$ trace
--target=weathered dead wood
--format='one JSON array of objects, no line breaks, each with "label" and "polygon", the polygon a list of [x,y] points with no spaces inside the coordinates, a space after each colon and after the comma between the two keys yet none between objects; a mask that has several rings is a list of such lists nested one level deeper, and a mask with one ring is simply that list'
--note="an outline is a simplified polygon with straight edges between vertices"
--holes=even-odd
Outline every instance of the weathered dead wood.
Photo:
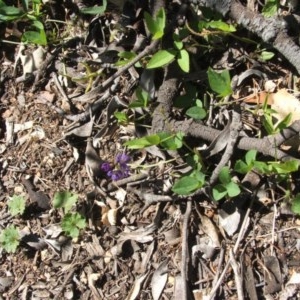
[{"label": "weathered dead wood", "polygon": [[256,34],[265,42],[270,44],[284,56],[295,68],[300,75],[300,48],[288,34],[286,26],[282,20],[275,17],[269,18],[264,18],[261,14],[251,11],[235,0],[224,0],[220,1],[216,0],[199,1],[199,2],[219,12],[224,15],[228,14],[228,16],[248,30]]},{"label": "weathered dead wood", "polygon": [[[174,79],[166,79],[159,90],[157,101],[159,104],[153,113],[152,126],[152,132],[154,133],[163,131],[170,132],[182,132],[188,136],[190,136],[212,142],[216,137],[220,135],[221,131],[190,120],[186,121],[178,121],[171,119],[170,115],[172,100],[178,89],[178,81]],[[296,159],[278,148],[283,142],[300,132],[300,120],[295,122],[290,126],[278,134],[267,136],[263,138],[253,138],[240,135],[237,144],[237,148],[243,150],[249,150],[254,149],[263,154],[281,160]]]}]

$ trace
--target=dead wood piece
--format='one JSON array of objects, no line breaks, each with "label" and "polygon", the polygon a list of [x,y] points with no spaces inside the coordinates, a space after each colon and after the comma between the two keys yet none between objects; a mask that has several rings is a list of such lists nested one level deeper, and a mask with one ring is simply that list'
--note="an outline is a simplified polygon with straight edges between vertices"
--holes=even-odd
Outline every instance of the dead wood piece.
[{"label": "dead wood piece", "polygon": [[107,190],[109,192],[116,190],[120,187],[125,185],[129,183],[134,183],[132,182],[138,181],[144,179],[148,177],[148,173],[144,172],[146,173],[141,173],[132,175],[126,178],[113,182],[108,185]]},{"label": "dead wood piece", "polygon": [[256,13],[245,7],[237,1],[233,0],[224,0],[220,1],[216,0],[201,1],[207,6],[225,15],[227,14],[240,25],[261,37],[264,42],[272,44],[295,68],[300,75],[300,48],[287,33],[286,25],[279,19],[274,17],[270,18],[265,18],[260,14]]},{"label": "dead wood piece", "polygon": [[219,259],[217,270],[217,271],[214,277],[212,284],[212,286],[216,286],[215,285],[221,273],[221,269],[224,262],[225,254],[225,245],[224,240],[221,244]]},{"label": "dead wood piece", "polygon": [[127,189],[128,193],[130,191],[132,192],[140,198],[140,200],[144,200],[145,202],[143,207],[141,210],[141,214],[151,205],[155,204],[158,202],[169,202],[175,200],[171,197],[166,195],[158,195],[150,193],[146,193],[144,192],[129,186]]},{"label": "dead wood piece", "polygon": [[230,132],[229,137],[225,151],[220,161],[217,166],[214,170],[211,176],[210,180],[210,184],[214,184],[217,180],[220,173],[222,169],[228,162],[233,154],[239,135],[241,129],[241,114],[234,110],[233,113],[232,117],[232,121],[230,125]]},{"label": "dead wood piece", "polygon": [[187,274],[188,272],[188,267],[190,260],[189,253],[188,238],[189,228],[190,216],[192,208],[192,202],[188,200],[182,227],[182,252],[181,271],[182,285],[183,289],[182,294],[183,298],[181,299],[184,300],[190,299],[189,296],[190,291],[189,291]]},{"label": "dead wood piece", "polygon": [[[263,154],[267,156],[275,157],[279,160],[283,160],[298,159],[277,148],[287,138],[289,138],[294,135],[300,127],[300,120],[293,123],[293,124],[281,132],[275,135],[267,136],[263,138],[252,138],[248,137],[240,136],[237,143],[237,148],[244,150],[249,150],[254,149]],[[184,131],[185,125],[182,121],[178,121],[176,125],[176,130],[181,131],[190,136],[201,138],[208,141],[212,141],[219,135],[220,131],[210,127],[194,122],[190,123],[190,125],[187,131]]]},{"label": "dead wood piece", "polygon": [[172,122],[170,122],[170,113],[172,108],[173,100],[178,93],[178,86],[180,82],[179,79],[174,77],[176,73],[174,70],[175,68],[173,64],[165,69],[165,74],[163,82],[158,91],[157,100],[158,105],[153,113],[152,120],[152,130],[151,128],[152,133],[162,132],[163,131],[168,132],[172,132],[174,129]]},{"label": "dead wood piece", "polygon": [[242,278],[243,278],[239,267],[237,262],[234,256],[232,249],[231,249],[229,253],[230,255],[230,261],[234,274],[236,286],[238,297],[239,300],[243,300],[244,299],[243,286],[243,282]]},{"label": "dead wood piece", "polygon": [[258,300],[255,284],[255,281],[253,273],[253,266],[249,265],[245,267],[245,288],[247,292],[248,296],[250,300]]}]

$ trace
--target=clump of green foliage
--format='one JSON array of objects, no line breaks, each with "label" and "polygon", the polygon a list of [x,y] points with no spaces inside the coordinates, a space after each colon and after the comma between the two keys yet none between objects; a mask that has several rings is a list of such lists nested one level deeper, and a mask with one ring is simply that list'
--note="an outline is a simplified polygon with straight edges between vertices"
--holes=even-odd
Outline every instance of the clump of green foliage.
[{"label": "clump of green foliage", "polygon": [[[11,225],[1,231],[0,236],[0,245],[6,252],[10,253],[14,253],[16,250],[19,244],[20,240],[19,231],[15,226]],[[9,199],[8,203],[8,207],[9,211],[12,216],[15,216],[19,214],[21,215],[24,213],[25,207],[25,198],[19,195],[14,195]]]},{"label": "clump of green foliage", "polygon": [[23,33],[22,38],[22,42],[27,43],[32,43],[42,45],[47,45],[47,39],[45,30],[42,18],[43,14],[41,10],[42,4],[43,6],[42,0],[31,0],[33,1],[25,0],[21,1],[21,7],[10,6],[6,5],[4,1],[0,0],[0,21],[5,22],[19,21],[23,20],[28,22],[28,29]]},{"label": "clump of green foliage", "polygon": [[[85,228],[86,224],[85,218],[77,212],[71,212],[71,210],[78,200],[78,195],[72,193],[67,191],[55,193],[53,201],[54,208],[59,209],[63,209],[64,215],[61,224],[62,229],[65,233],[67,235],[73,238],[77,238],[80,234],[80,230]],[[0,236],[0,245],[6,252],[11,253],[15,252],[20,242],[20,238],[19,231],[14,225],[11,225],[1,231]],[[25,201],[24,197],[15,195],[9,199],[8,204],[8,209],[12,216],[21,215],[25,212]]]},{"label": "clump of green foliage", "polygon": [[16,250],[18,246],[20,241],[20,237],[18,229],[14,228],[16,227],[12,225],[8,226],[8,227],[1,231],[0,236],[0,244],[3,249],[7,252],[10,253],[14,253]]},{"label": "clump of green foliage", "polygon": [[69,236],[73,238],[77,238],[79,236],[80,230],[81,229],[85,228],[86,224],[85,219],[83,216],[76,212],[69,212],[76,203],[78,199],[78,195],[76,194],[71,193],[67,191],[62,191],[64,192],[59,192],[55,193],[53,201],[53,206],[58,209],[62,208],[64,212],[64,215],[62,221],[62,228],[65,233]]},{"label": "clump of green foliage", "polygon": [[[27,27],[22,36],[21,41],[24,43],[28,43],[46,46],[48,42],[47,35],[45,29],[45,17],[43,9],[44,4],[42,0],[24,0],[20,1],[20,5],[18,7],[6,4],[3,0],[0,0],[0,22],[8,22],[23,21],[28,23]],[[79,11],[83,14],[88,14],[93,15],[102,14],[106,11],[107,1],[103,0],[103,5],[83,8]]]},{"label": "clump of green foliage", "polygon": [[26,202],[23,196],[17,195],[13,195],[8,202],[8,208],[12,216],[16,216],[18,214],[22,215],[24,212],[25,208],[25,204]]}]

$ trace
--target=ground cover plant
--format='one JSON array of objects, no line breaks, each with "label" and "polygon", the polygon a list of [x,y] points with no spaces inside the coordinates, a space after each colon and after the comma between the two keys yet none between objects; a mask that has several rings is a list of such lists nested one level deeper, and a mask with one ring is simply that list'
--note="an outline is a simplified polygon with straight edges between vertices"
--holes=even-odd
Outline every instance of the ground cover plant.
[{"label": "ground cover plant", "polygon": [[300,7],[293,1],[215,1],[211,0],[137,1],[78,1],[2,0],[0,4],[0,41],[1,45],[0,108],[1,119],[0,136],[0,295],[5,299],[285,299],[299,299],[299,218],[300,210],[299,143],[300,120],[299,89],[300,56],[299,31]]}]

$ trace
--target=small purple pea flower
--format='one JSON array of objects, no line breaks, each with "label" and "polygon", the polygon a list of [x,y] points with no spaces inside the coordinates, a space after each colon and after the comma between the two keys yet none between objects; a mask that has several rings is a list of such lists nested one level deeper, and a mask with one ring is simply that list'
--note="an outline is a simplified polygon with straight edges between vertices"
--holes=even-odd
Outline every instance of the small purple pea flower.
[{"label": "small purple pea flower", "polygon": [[119,179],[125,178],[124,173],[120,170],[115,170],[113,171],[112,172],[111,179],[114,181],[121,180]]},{"label": "small purple pea flower", "polygon": [[115,160],[115,164],[114,168],[107,162],[102,163],[101,166],[101,170],[103,170],[107,175],[109,177],[114,181],[115,181],[128,177],[130,173],[130,167],[127,163],[131,160],[130,156],[124,153],[121,153],[116,155]]},{"label": "small purple pea flower", "polygon": [[124,153],[119,153],[121,154],[117,154],[116,157],[116,163],[119,163],[121,165],[128,163],[130,160],[130,156],[128,156],[128,155]]},{"label": "small purple pea flower", "polygon": [[107,162],[105,162],[101,164],[101,170],[103,170],[103,171],[108,173],[108,172],[112,170],[112,166]]}]

